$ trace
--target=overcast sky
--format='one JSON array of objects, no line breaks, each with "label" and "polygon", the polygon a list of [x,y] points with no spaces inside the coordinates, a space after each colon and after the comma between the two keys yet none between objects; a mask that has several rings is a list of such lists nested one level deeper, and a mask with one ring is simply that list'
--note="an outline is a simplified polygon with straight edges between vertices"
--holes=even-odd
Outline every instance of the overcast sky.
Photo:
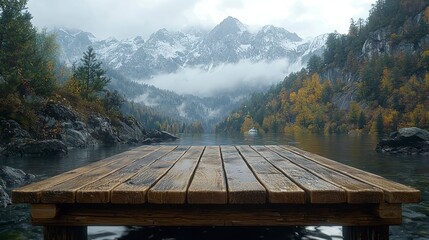
[{"label": "overcast sky", "polygon": [[192,26],[201,26],[209,30],[229,15],[238,18],[241,22],[254,28],[266,25],[272,25],[285,28],[291,32],[295,32],[303,38],[316,36],[325,33],[332,32],[336,30],[341,33],[346,33],[348,29],[350,18],[367,18],[368,12],[375,0],[238,0],[29,0],[28,7],[30,12],[33,16],[33,24],[40,29],[61,26],[81,29],[92,33],[99,38],[114,37],[120,39],[138,36],[142,36],[146,39],[154,32],[162,28],[173,31]]}]

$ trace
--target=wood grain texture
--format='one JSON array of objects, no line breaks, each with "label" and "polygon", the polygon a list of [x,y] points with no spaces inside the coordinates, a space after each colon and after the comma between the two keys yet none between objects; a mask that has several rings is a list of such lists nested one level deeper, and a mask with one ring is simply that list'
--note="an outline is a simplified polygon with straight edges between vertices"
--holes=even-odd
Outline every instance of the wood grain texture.
[{"label": "wood grain texture", "polygon": [[139,170],[147,168],[154,162],[176,148],[173,146],[165,146],[154,152],[141,152],[141,158],[140,158],[126,166],[100,179],[77,190],[76,201],[80,203],[106,203],[110,202],[110,194],[111,190],[117,186],[130,178],[136,174]]},{"label": "wood grain texture", "polygon": [[[81,188],[87,185],[97,181],[108,175],[113,173],[123,168],[144,156],[149,152],[153,152],[150,150],[142,150],[134,155],[121,159],[117,161],[113,161],[108,164],[84,173],[77,176],[78,177],[73,178],[61,183],[45,189],[41,191],[41,203],[74,203],[76,200],[76,191]],[[163,147],[155,151],[160,151]]]},{"label": "wood grain texture", "polygon": [[253,149],[249,146],[237,146],[237,148],[244,159],[252,170],[258,179],[266,189],[268,194],[268,203],[286,203],[301,204],[305,203],[305,191],[298,186],[288,178],[280,171],[276,168]]},{"label": "wood grain texture", "polygon": [[182,204],[186,203],[186,193],[196,167],[204,150],[205,147],[201,146],[192,146],[176,163],[154,186],[149,189],[148,194],[148,203],[165,204]]},{"label": "wood grain texture", "polygon": [[133,177],[116,187],[111,191],[111,202],[117,204],[141,204],[147,202],[147,193],[148,189],[152,186],[175,164],[177,160],[181,158],[185,152],[190,148],[186,146],[178,146],[175,150],[171,152],[159,159],[148,167],[139,170]]},{"label": "wood grain texture", "polygon": [[126,205],[112,204],[99,205],[89,204],[67,204],[59,207],[64,211],[56,219],[31,219],[35,225],[79,226],[86,225],[123,226],[129,225],[152,226],[289,226],[304,225],[345,226],[394,225],[401,224],[401,218],[380,218],[375,212],[376,204],[294,204],[284,205],[280,204],[270,205],[261,204],[253,205],[240,204],[236,205],[188,205],[184,204],[176,205],[164,205],[154,204],[134,205],[130,207]]},{"label": "wood grain texture", "polygon": [[373,186],[357,180],[334,170],[321,165],[307,159],[302,156],[286,150],[283,148],[276,146],[266,146],[271,150],[284,157],[293,163],[305,169],[315,175],[345,190],[347,194],[347,201],[350,203],[379,203],[384,202],[383,195],[383,191]]},{"label": "wood grain texture", "polygon": [[340,171],[344,174],[361,181],[374,186],[384,191],[384,198],[386,202],[393,203],[413,203],[420,202],[421,197],[420,195],[420,191],[402,184],[389,180],[377,175],[352,167],[335,161],[310,152],[305,151],[295,147],[289,146],[281,146],[285,149],[294,152],[311,160],[317,163],[338,171]]},{"label": "wood grain texture", "polygon": [[142,146],[144,147],[139,147],[132,150],[115,155],[96,162],[90,164],[80,168],[75,169],[53,177],[37,182],[12,190],[12,201],[15,203],[39,203],[41,196],[41,191],[54,186],[88,172],[100,167],[110,164],[117,161],[121,161],[128,158],[134,158],[139,155],[142,150],[147,151],[153,151],[159,148],[155,146]]},{"label": "wood grain texture", "polygon": [[207,146],[196,170],[192,181],[188,189],[187,196],[187,202],[191,204],[227,204],[227,193],[225,175],[219,147],[211,146]]},{"label": "wood grain texture", "polygon": [[342,203],[347,202],[346,192],[342,189],[324,180],[309,172],[303,168],[295,164],[273,152],[267,148],[262,146],[252,146],[257,151],[266,159],[277,168],[280,170],[294,182],[299,186],[306,191],[307,199],[312,203]]},{"label": "wood grain texture", "polygon": [[49,218],[55,218],[59,212],[57,205],[53,204],[32,204],[31,213],[32,218],[42,218],[40,219]]},{"label": "wood grain texture", "polygon": [[265,188],[261,184],[254,175],[245,162],[235,147],[231,146],[221,146],[222,159],[223,159],[226,177],[227,178],[228,198],[229,203],[234,204],[261,204],[265,203],[267,197]]}]

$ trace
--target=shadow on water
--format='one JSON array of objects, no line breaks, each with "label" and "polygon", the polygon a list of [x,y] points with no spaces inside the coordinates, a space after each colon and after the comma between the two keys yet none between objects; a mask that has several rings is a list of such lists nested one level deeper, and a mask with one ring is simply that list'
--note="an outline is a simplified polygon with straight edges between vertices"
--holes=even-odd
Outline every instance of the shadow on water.
[{"label": "shadow on water", "polygon": [[[129,228],[127,233],[118,240],[125,240],[150,239],[157,240],[166,239],[177,240],[200,239],[210,240],[227,239],[235,240],[240,239],[252,240],[269,239],[273,240],[288,239],[310,239],[329,240],[342,239],[342,236],[330,236],[324,233],[320,229],[314,228],[307,228],[298,226],[296,227],[228,227],[184,227],[167,228],[147,227]],[[340,230],[336,232],[342,235]]]},{"label": "shadow on water", "polygon": [[[390,239],[396,240],[409,239],[429,239],[429,156],[398,156],[378,153],[374,151],[378,139],[368,136],[350,136],[344,135],[322,136],[302,134],[286,135],[250,135],[246,134],[232,135],[203,134],[201,135],[181,135],[179,140],[175,142],[163,143],[173,145],[254,145],[289,144],[363,170],[368,171],[421,190],[423,200],[418,204],[407,204],[403,206],[403,224],[399,226],[390,227]],[[262,239],[330,239],[334,240],[342,239],[341,227],[321,227],[263,228],[229,228],[225,227],[207,228],[175,228],[137,227],[102,227],[89,227],[89,238],[93,240],[124,239]],[[87,149],[78,149],[70,151],[68,156],[53,158],[34,158],[0,159],[0,165],[7,165],[37,175],[38,180],[44,179],[127,150],[134,146],[117,145],[115,146],[94,147]],[[29,206],[20,204],[0,209],[0,239],[42,239],[42,228],[30,226]]]}]

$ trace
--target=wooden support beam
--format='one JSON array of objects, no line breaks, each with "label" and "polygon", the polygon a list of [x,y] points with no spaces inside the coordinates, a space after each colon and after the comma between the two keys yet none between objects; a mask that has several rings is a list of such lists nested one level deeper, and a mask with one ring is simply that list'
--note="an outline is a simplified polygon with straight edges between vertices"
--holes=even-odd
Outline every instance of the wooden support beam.
[{"label": "wooden support beam", "polygon": [[87,227],[85,226],[71,226],[73,227],[67,226],[45,226],[44,229],[44,239],[47,240],[79,240],[86,239],[88,238],[87,233]]},{"label": "wooden support beam", "polygon": [[346,240],[388,240],[389,238],[389,226],[345,226],[347,227],[343,227],[343,239]]},{"label": "wooden support beam", "polygon": [[401,224],[401,218],[382,218],[377,214],[378,204],[372,204],[296,204],[286,205],[278,204],[269,206],[258,204],[248,205],[244,204],[226,205],[171,205],[147,204],[130,206],[119,204],[107,204],[102,206],[90,204],[66,204],[58,206],[62,209],[58,217],[49,219],[35,218],[31,219],[33,224],[45,226],[50,225],[59,226],[106,225],[117,226],[130,225],[153,226],[274,226],[319,225],[365,226],[376,225],[394,225]]},{"label": "wooden support beam", "polygon": [[32,204],[31,214],[32,218],[47,219],[51,219],[55,218],[58,214],[59,210],[56,204]]}]

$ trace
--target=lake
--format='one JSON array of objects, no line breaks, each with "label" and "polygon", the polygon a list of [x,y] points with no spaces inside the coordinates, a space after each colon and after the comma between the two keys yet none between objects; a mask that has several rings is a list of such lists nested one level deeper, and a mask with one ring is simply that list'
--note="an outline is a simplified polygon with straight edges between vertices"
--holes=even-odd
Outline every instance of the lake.
[{"label": "lake", "polygon": [[[292,145],[360,169],[374,173],[395,181],[411,186],[420,190],[422,194],[422,201],[418,204],[408,204],[403,207],[403,225],[390,227],[390,239],[429,239],[429,156],[411,156],[407,155],[399,156],[374,152],[377,140],[374,136],[355,136],[341,135],[323,136],[303,134],[285,135],[278,134],[270,135],[240,135],[204,134],[201,135],[180,135],[180,140],[162,144],[187,145],[228,145],[251,144],[255,145],[286,144]],[[88,229],[90,239],[182,239],[196,238],[205,239],[225,239],[225,235],[232,239],[342,239],[341,227],[327,227],[311,226],[313,227],[271,228],[242,228],[238,229],[222,228],[161,228],[148,227],[144,228],[134,227],[92,227]],[[28,158],[0,159],[0,165],[5,165],[21,169],[28,173],[35,174],[39,180],[47,178],[133,148],[133,146],[122,145],[114,146],[97,146],[86,149],[72,149],[67,156],[56,158]],[[29,205],[11,205],[4,209],[0,209],[0,239],[42,239],[42,228],[30,226]]]}]

